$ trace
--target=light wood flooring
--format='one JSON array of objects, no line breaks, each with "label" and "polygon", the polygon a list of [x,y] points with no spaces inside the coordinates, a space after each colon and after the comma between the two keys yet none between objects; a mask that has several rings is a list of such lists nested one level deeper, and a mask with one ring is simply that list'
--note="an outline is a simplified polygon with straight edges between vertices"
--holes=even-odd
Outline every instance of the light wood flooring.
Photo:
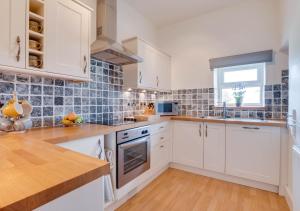
[{"label": "light wood flooring", "polygon": [[248,187],[201,176],[170,168],[132,198],[120,207],[117,211],[289,211],[289,209],[285,199],[277,194]]}]

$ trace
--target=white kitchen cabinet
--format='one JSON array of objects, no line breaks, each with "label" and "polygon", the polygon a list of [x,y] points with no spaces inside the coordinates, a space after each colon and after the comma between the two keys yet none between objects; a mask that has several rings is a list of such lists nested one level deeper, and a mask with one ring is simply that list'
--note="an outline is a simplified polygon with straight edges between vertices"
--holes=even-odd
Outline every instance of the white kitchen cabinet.
[{"label": "white kitchen cabinet", "polygon": [[225,173],[225,124],[204,123],[203,126],[204,150],[204,169],[205,169],[222,173]]},{"label": "white kitchen cabinet", "polygon": [[[104,182],[103,177],[100,178],[85,185],[49,203],[48,203],[34,211],[61,211],[70,210],[74,211],[89,210],[95,210],[104,211]],[[104,157],[104,136],[100,135],[98,136],[90,137],[82,139],[61,143],[56,145],[64,148],[90,156],[103,159]]]},{"label": "white kitchen cabinet", "polygon": [[126,88],[131,88],[159,90],[171,90],[171,57],[160,51],[146,42],[138,38],[133,38],[128,40],[122,41],[124,46],[135,54],[143,58],[143,62],[136,64],[126,65],[123,67],[124,73],[124,84]]},{"label": "white kitchen cabinet", "polygon": [[167,122],[164,122],[159,124],[151,125],[150,130],[151,130],[151,134],[150,138],[151,142],[151,171],[156,171],[161,169],[168,165],[171,161],[172,144],[170,136],[171,131],[169,126]]},{"label": "white kitchen cabinet", "polygon": [[265,183],[275,185],[279,185],[280,165],[280,128],[275,127],[238,125],[226,125],[226,173],[231,175]]},{"label": "white kitchen cabinet", "polygon": [[26,12],[26,1],[12,0],[2,0],[1,3],[0,12],[1,16],[0,21],[1,30],[0,37],[0,66],[6,66],[20,68],[25,68],[25,48],[26,38],[25,34]]},{"label": "white kitchen cabinet", "polygon": [[187,122],[175,121],[173,129],[173,162],[193,167],[199,168],[203,168],[203,140],[201,132],[201,127],[202,123]]},{"label": "white kitchen cabinet", "polygon": [[59,74],[85,78],[89,78],[90,50],[90,21],[91,11],[74,1],[56,0],[46,0],[45,3],[46,16],[45,23],[45,37],[46,41],[45,52],[45,71]]}]

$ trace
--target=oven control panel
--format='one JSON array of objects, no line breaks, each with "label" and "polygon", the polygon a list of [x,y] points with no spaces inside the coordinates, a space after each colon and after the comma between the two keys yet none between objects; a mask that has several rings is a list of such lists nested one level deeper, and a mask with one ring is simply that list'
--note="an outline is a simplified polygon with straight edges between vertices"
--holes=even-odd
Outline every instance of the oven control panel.
[{"label": "oven control panel", "polygon": [[145,126],[143,127],[135,128],[127,130],[122,131],[118,131],[117,134],[117,144],[119,144],[132,140],[146,136],[150,135],[150,133],[149,126]]}]

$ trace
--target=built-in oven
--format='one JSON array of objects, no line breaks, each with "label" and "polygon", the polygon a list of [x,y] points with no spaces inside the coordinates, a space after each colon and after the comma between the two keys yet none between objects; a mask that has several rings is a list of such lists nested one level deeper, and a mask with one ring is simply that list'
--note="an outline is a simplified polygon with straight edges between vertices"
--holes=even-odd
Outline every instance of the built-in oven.
[{"label": "built-in oven", "polygon": [[146,171],[150,168],[150,136],[149,127],[148,126],[144,127],[136,128],[117,132],[117,188],[120,188]]}]

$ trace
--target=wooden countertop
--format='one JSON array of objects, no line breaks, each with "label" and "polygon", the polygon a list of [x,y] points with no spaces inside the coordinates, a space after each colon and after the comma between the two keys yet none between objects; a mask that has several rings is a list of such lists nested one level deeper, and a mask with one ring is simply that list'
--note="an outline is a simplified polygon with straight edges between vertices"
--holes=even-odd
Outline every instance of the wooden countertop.
[{"label": "wooden countertop", "polygon": [[85,125],[81,127],[65,128],[35,129],[21,134],[0,134],[0,211],[30,211],[44,204],[88,183],[104,175],[109,173],[109,164],[104,161],[62,148],[53,144],[54,143],[78,139],[89,136],[100,135],[102,126],[92,125]]},{"label": "wooden countertop", "polygon": [[231,118],[225,119],[212,117],[202,118],[186,116],[173,116],[175,117],[171,117],[171,120],[185,121],[202,122],[218,123],[231,124],[251,125],[260,126],[265,126],[282,127],[286,127],[286,121],[280,120],[267,120],[251,119]]},{"label": "wooden countertop", "polygon": [[241,124],[263,126],[267,126],[286,127],[286,122],[282,121],[268,120],[232,119],[200,118],[185,116],[175,116],[173,117],[162,117],[155,121],[148,121],[118,126],[108,126],[92,124],[85,124],[81,126],[65,128],[49,128],[33,129],[21,134],[0,134],[0,211],[29,211],[38,207],[104,175],[109,173],[109,166],[107,162],[93,158],[56,146],[55,144],[93,136],[109,134],[118,131],[158,123],[165,121],[172,120],[234,124]]}]

